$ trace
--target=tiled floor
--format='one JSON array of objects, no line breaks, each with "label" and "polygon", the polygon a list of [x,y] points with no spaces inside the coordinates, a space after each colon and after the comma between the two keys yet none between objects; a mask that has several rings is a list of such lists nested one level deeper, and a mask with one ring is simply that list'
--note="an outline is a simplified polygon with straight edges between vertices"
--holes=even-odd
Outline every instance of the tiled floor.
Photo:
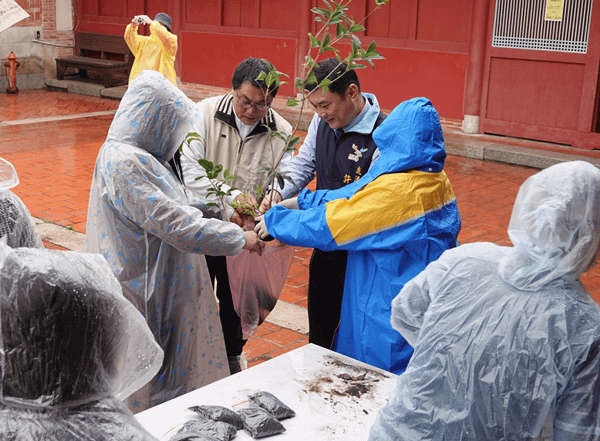
[{"label": "tiled floor", "polygon": [[[113,115],[106,115],[57,121],[54,117],[89,113],[114,111],[118,106],[118,101],[41,90],[21,92],[15,95],[0,94],[0,155],[16,167],[22,184],[12,190],[25,201],[33,216],[84,233],[90,182],[97,153],[105,138]],[[506,231],[514,199],[520,184],[537,170],[529,168],[449,156],[446,163],[446,170],[456,194],[463,225],[458,242],[490,241],[501,245],[510,245]],[[244,348],[250,366],[259,363],[307,343],[308,336],[265,322]],[[308,263],[311,249],[296,248],[295,257],[280,299],[306,308]],[[600,268],[583,278],[586,288],[600,302]]]}]

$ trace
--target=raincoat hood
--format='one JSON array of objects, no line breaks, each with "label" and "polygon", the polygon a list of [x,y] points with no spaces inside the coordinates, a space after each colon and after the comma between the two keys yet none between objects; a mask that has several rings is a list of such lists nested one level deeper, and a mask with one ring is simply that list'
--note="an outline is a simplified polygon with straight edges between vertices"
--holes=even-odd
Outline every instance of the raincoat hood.
[{"label": "raincoat hood", "polygon": [[16,171],[13,165],[9,162],[2,158],[0,158],[0,189],[9,189],[17,186],[20,182]]},{"label": "raincoat hood", "polygon": [[198,115],[194,102],[157,71],[145,70],[131,83],[122,99],[117,112],[109,130],[107,140],[131,145],[144,149],[156,157],[166,161],[171,159],[189,131]]},{"label": "raincoat hood", "polygon": [[72,407],[111,397],[123,399],[147,383],[156,373],[162,364],[163,354],[140,313],[122,295],[121,288],[102,256],[65,251],[58,251],[23,248],[12,249],[0,242],[0,371],[2,375],[0,386],[0,403],[13,408],[44,409]]},{"label": "raincoat hood", "polygon": [[42,240],[28,209],[18,196],[11,191],[10,189],[18,185],[20,181],[13,165],[4,159],[0,157],[0,237],[5,238],[7,244],[11,247],[31,247],[44,248]]},{"label": "raincoat hood", "polygon": [[376,177],[386,173],[394,173],[412,170],[419,170],[429,172],[439,172],[443,170],[446,155],[442,130],[438,114],[430,101],[426,98],[418,97],[404,102],[397,106],[377,129],[373,132],[373,138],[382,156],[371,166],[366,176]]},{"label": "raincoat hood", "polygon": [[514,246],[510,253],[500,261],[499,274],[504,281],[522,290],[536,290],[550,284],[576,280],[595,263],[600,233],[600,170],[589,163],[581,161],[574,161],[555,165],[546,169],[527,179],[520,189],[514,205],[508,230],[508,234]]}]

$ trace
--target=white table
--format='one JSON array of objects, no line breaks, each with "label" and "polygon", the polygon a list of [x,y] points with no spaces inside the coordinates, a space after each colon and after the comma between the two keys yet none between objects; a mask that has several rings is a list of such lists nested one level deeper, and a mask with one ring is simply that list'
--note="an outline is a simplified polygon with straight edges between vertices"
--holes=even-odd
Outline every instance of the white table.
[{"label": "white table", "polygon": [[[287,431],[266,439],[276,441],[303,440],[301,441],[365,440],[380,408],[384,405],[395,386],[397,376],[390,373],[312,344],[302,347],[172,400],[137,414],[137,419],[150,433],[161,440],[168,440],[177,430],[171,430],[197,415],[187,409],[192,406],[203,405],[219,405],[236,410],[245,406],[249,395],[258,391],[268,391],[296,412],[296,416],[282,421]],[[239,430],[234,441],[253,440],[244,430]]]}]

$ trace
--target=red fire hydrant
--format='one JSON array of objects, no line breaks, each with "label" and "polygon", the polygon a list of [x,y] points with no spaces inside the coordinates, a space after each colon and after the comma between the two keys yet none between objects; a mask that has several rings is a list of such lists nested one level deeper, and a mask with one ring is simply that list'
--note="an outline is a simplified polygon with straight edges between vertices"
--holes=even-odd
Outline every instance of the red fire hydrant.
[{"label": "red fire hydrant", "polygon": [[17,59],[16,55],[12,51],[8,57],[9,62],[4,64],[5,66],[9,68],[9,86],[6,91],[8,93],[18,93],[18,89],[16,85],[16,70],[20,65],[20,63],[16,61]]}]

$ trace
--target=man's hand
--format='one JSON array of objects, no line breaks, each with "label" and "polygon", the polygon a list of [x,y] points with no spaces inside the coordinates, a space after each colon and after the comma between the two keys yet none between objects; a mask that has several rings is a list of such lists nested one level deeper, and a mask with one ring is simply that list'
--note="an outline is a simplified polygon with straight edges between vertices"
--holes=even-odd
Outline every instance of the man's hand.
[{"label": "man's hand", "polygon": [[233,214],[230,219],[230,222],[234,223],[239,226],[243,228],[244,224],[244,220],[243,220],[241,215],[236,211],[234,211]]},{"label": "man's hand", "polygon": [[152,20],[146,15],[138,15],[134,17],[132,21],[132,24],[137,25],[144,24],[148,24],[148,25],[152,23]]},{"label": "man's hand", "polygon": [[260,239],[264,239],[269,236],[269,233],[266,226],[263,215],[255,219],[255,221],[259,221],[257,225],[255,226],[254,230]]},{"label": "man's hand", "polygon": [[247,194],[240,194],[232,201],[237,205],[236,211],[240,216],[243,221],[253,221],[254,217],[254,210],[258,204],[254,196]]},{"label": "man's hand", "polygon": [[298,210],[299,206],[297,196],[296,198],[292,198],[284,200],[277,204],[286,208],[291,209]]},{"label": "man's hand", "polygon": [[274,205],[284,200],[282,196],[278,191],[272,190],[267,193],[267,194],[263,200],[258,210],[259,214],[264,214]]},{"label": "man's hand", "polygon": [[249,251],[258,253],[259,256],[262,255],[262,251],[265,247],[265,243],[259,239],[258,235],[253,231],[244,231],[245,237],[245,244],[243,248],[249,250]]},{"label": "man's hand", "polygon": [[231,205],[236,206],[235,210],[233,214],[230,218],[230,222],[232,222],[238,225],[243,228],[245,223],[253,223],[254,217],[254,208],[256,207],[257,203],[256,199],[251,195],[239,194],[233,201]]}]

